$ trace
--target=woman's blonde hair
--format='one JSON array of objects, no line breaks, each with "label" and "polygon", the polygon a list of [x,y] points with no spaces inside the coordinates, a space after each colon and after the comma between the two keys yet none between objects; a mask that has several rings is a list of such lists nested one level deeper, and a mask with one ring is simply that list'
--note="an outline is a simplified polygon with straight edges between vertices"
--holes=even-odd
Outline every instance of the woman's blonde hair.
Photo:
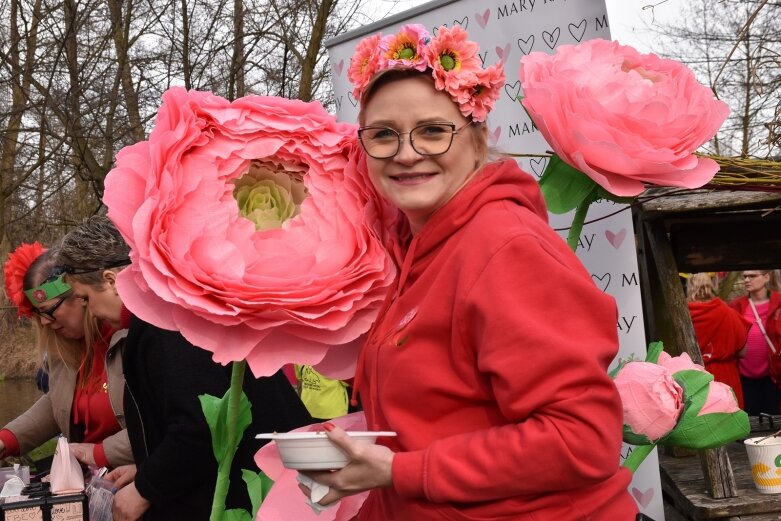
[{"label": "woman's blonde hair", "polygon": [[[91,359],[91,346],[94,339],[88,332],[99,330],[98,321],[85,309],[84,322],[84,338],[77,340],[64,338],[50,328],[44,327],[38,315],[34,316],[33,321],[37,350],[42,364],[45,355],[51,359],[58,358],[74,370],[78,370],[82,364]],[[49,278],[56,266],[59,245],[55,245],[33,261],[24,276],[24,289],[30,289],[41,284]]]},{"label": "woman's blonde hair", "polygon": [[712,277],[706,273],[695,273],[689,279],[687,285],[687,297],[689,302],[698,301],[705,301],[710,300],[716,297],[716,289]]}]

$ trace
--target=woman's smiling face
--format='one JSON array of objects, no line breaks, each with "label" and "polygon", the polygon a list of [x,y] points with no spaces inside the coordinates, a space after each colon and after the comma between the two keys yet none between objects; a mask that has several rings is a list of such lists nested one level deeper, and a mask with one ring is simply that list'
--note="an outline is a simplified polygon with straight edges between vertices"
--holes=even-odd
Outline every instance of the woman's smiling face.
[{"label": "woman's smiling face", "polygon": [[[392,81],[377,88],[363,110],[363,126],[384,126],[403,134],[399,150],[395,156],[386,159],[366,158],[371,180],[380,193],[401,210],[409,220],[413,233],[417,233],[434,212],[450,200],[469,180],[479,165],[481,157],[473,131],[468,125],[469,121],[462,116],[457,106],[446,93],[435,89],[431,80],[421,76],[414,76]],[[415,151],[410,143],[408,131],[424,123],[448,123],[463,129],[455,134],[449,150],[443,154],[434,156],[424,156]]]}]

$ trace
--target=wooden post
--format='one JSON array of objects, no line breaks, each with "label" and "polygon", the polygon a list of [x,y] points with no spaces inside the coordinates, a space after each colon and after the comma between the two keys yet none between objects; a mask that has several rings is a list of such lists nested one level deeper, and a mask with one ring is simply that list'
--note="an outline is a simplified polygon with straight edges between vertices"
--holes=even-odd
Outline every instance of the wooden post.
[{"label": "wooden post", "polygon": [[[658,281],[658,286],[652,290],[653,305],[651,311],[655,316],[651,323],[658,328],[648,333],[659,337],[652,340],[662,340],[666,346],[674,348],[676,352],[686,352],[695,363],[703,364],[702,358],[689,314],[685,295],[679,279],[678,269],[663,222],[659,219],[643,222],[646,241],[644,245],[653,255],[656,280],[650,279],[652,288]],[[738,496],[737,489],[729,458],[724,448],[699,451],[703,473],[712,497],[718,499]]]}]

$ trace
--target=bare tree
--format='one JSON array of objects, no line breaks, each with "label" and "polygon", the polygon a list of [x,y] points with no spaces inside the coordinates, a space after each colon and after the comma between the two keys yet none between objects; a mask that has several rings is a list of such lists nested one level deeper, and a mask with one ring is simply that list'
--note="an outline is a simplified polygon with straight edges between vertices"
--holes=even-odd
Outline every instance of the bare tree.
[{"label": "bare tree", "polygon": [[781,25],[777,21],[781,15],[781,3],[764,0],[696,0],[683,5],[683,10],[674,23],[656,26],[656,30],[668,43],[662,47],[665,55],[688,64],[713,89],[715,94],[730,105],[732,114],[721,130],[712,152],[723,155],[773,157],[781,153],[777,133],[781,103]]}]

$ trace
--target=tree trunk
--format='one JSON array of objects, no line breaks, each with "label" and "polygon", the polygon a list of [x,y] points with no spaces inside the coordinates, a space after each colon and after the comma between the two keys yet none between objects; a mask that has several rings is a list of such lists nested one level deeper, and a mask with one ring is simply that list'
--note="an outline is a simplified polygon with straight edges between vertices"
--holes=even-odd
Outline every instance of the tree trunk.
[{"label": "tree trunk", "polygon": [[301,64],[301,76],[299,88],[298,98],[304,101],[311,101],[313,94],[313,81],[319,53],[321,51],[327,25],[328,19],[339,0],[324,0],[317,7],[317,11],[307,49]]},{"label": "tree trunk", "polygon": [[246,95],[245,76],[244,72],[245,62],[244,35],[243,16],[244,18],[243,0],[234,0],[233,24],[234,34],[233,50],[231,64],[231,75],[229,85],[229,90],[228,99],[233,100]]},{"label": "tree trunk", "polygon": [[[133,82],[129,60],[130,40],[129,34],[130,22],[132,18],[133,6],[132,0],[127,0],[125,13],[123,18],[121,0],[109,0],[108,4],[111,18],[112,34],[117,58],[118,75],[121,81],[124,94],[124,99],[134,141],[142,141],[145,136],[141,120],[137,94]],[[112,145],[107,143],[108,148]]]}]

